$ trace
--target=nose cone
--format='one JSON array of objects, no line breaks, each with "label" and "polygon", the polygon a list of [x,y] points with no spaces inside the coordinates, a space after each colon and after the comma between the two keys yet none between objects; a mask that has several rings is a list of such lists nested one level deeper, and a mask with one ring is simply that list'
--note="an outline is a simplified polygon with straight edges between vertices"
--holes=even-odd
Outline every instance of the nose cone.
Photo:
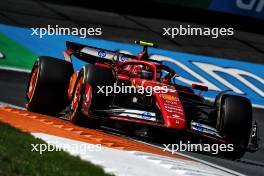
[{"label": "nose cone", "polygon": [[168,93],[157,94],[156,97],[157,102],[159,106],[165,123],[164,125],[169,128],[182,129],[184,129],[186,126],[186,120],[184,110],[176,92],[166,92]]}]

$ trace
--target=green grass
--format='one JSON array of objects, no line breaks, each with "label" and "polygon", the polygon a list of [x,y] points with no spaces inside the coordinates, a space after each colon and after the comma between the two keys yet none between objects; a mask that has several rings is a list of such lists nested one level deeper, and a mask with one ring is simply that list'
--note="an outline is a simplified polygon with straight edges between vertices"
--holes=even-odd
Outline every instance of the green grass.
[{"label": "green grass", "polygon": [[37,58],[37,56],[29,50],[7,36],[0,32],[0,52],[4,53],[5,55],[5,59],[0,59],[0,66],[11,67],[31,70],[32,67],[34,63]]},{"label": "green grass", "polygon": [[81,160],[79,157],[75,157],[63,151],[42,152],[42,155],[35,151],[31,151],[32,147],[31,144],[41,144],[46,142],[35,138],[29,134],[23,132],[4,123],[0,123],[0,176],[38,176],[42,175],[71,176],[104,176],[109,174],[104,173],[103,169],[86,161]]}]

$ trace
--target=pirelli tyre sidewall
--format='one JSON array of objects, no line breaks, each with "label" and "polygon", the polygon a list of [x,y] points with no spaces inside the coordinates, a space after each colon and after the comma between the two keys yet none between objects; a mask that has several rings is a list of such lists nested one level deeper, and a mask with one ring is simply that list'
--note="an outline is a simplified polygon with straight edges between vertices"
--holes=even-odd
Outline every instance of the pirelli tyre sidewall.
[{"label": "pirelli tyre sidewall", "polygon": [[115,92],[110,92],[107,94],[99,91],[99,87],[104,87],[104,92],[108,86],[112,87],[113,89],[114,84],[116,81],[115,74],[114,74],[112,69],[108,68],[106,68],[90,64],[89,64],[84,67],[85,81],[85,83],[87,83],[92,86],[92,91],[93,89],[92,95],[91,108],[92,110],[97,109],[108,109],[111,104],[113,103],[114,93]]},{"label": "pirelli tyre sidewall", "polygon": [[91,103],[90,107],[89,112],[86,112],[85,114],[90,114],[88,113],[93,110],[104,109],[108,109],[109,107],[113,102],[113,93],[110,94],[106,96],[106,94],[102,93],[98,93],[98,86],[113,86],[115,82],[115,78],[113,73],[111,69],[107,68],[100,67],[92,64],[89,64],[85,66],[79,71],[78,77],[75,83],[70,104],[70,110],[69,117],[71,121],[75,124],[80,124],[85,123],[90,127],[96,127],[99,125],[99,121],[95,119],[89,118],[84,118],[84,114],[84,112],[82,112],[82,108],[84,93],[84,91],[87,85],[91,86],[92,94]]},{"label": "pirelli tyre sidewall", "polygon": [[72,96],[69,108],[69,119],[72,123],[77,124],[83,123],[83,116],[81,112],[82,108],[83,95],[84,89],[84,85],[85,85],[83,81],[84,79],[83,69],[79,71],[78,76],[75,83],[72,94]]},{"label": "pirelli tyre sidewall", "polygon": [[[64,109],[69,103],[67,92],[70,78],[73,73],[73,68],[72,64],[63,60],[51,57],[46,56],[42,56],[37,59],[32,69],[30,77],[28,83],[26,96],[27,102],[27,110],[34,112],[39,112],[45,114],[53,115],[58,113]],[[29,93],[31,87],[32,90],[32,81],[33,83],[33,92]],[[37,73],[37,76],[33,77],[34,76],[34,72]]]},{"label": "pirelli tyre sidewall", "polygon": [[235,151],[226,153],[227,157],[235,158],[239,158],[243,156],[246,150],[248,143],[250,135],[252,124],[252,106],[250,100],[244,97],[235,95],[223,95],[221,102],[221,121],[220,130],[223,135],[234,140],[234,150]]}]

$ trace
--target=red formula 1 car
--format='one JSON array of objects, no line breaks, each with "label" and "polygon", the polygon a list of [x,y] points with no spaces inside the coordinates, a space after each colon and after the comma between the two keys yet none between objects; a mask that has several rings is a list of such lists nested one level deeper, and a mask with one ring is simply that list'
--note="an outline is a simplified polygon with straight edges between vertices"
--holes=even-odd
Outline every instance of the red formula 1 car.
[{"label": "red formula 1 car", "polygon": [[[194,94],[194,89],[202,91],[207,91],[207,87],[194,84],[191,88],[177,84],[177,75],[172,69],[158,61],[150,59],[148,53],[148,47],[156,47],[151,43],[137,41],[136,43],[143,46],[143,51],[136,56],[123,53],[119,51],[113,51],[79,44],[70,42],[66,42],[67,48],[64,54],[64,60],[48,57],[39,57],[35,63],[31,73],[26,95],[27,99],[27,110],[52,115],[63,113],[62,118],[72,121],[74,123],[79,123],[85,119],[90,123],[101,122],[115,122],[132,126],[136,129],[148,129],[165,132],[172,138],[174,134],[181,138],[190,139],[215,143],[234,144],[234,151],[228,151],[228,156],[234,158],[242,157],[246,150],[256,151],[258,145],[257,128],[257,123],[252,124],[252,107],[250,101],[246,98],[239,96],[226,94],[226,90],[222,92],[215,98],[215,102],[208,102],[199,94]],[[73,56],[88,63],[78,71],[74,72],[70,57]],[[142,130],[147,134],[148,130]]]}]

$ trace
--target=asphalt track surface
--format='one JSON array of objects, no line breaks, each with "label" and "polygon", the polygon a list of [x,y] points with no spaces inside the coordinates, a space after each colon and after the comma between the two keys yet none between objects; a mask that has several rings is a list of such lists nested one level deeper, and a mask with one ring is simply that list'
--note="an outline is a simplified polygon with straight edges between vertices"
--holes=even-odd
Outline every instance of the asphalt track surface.
[{"label": "asphalt track surface", "polygon": [[[180,37],[173,40],[162,36],[162,27],[178,25],[185,22],[175,22],[170,21],[128,16],[112,13],[74,7],[55,5],[28,0],[21,1],[9,0],[4,1],[0,1],[0,23],[28,27],[45,27],[49,24],[71,27],[102,27],[104,33],[100,38],[124,42],[129,42],[137,39],[141,39],[151,41],[155,41],[159,44],[161,48],[219,57],[262,63],[264,62],[264,36],[257,34],[236,31],[233,38],[226,37],[213,40],[207,37]],[[264,175],[264,147],[263,143],[264,125],[264,109],[254,109],[254,119],[258,121],[260,129],[261,145],[259,151],[253,154],[248,153],[239,161],[233,161],[212,156],[208,156],[195,153],[189,153],[190,155],[248,175]],[[26,84],[29,74],[18,72],[0,70],[0,101],[24,107],[25,101],[25,94]]]},{"label": "asphalt track surface", "polygon": [[[191,156],[222,166],[242,173],[248,175],[257,175],[262,176],[264,172],[264,160],[263,135],[261,137],[261,148],[255,153],[247,153],[242,159],[238,161],[234,161],[217,157],[206,155],[195,153],[184,153]],[[0,101],[21,107],[24,107],[26,102],[25,97],[25,93],[29,74],[27,73],[11,71],[4,70],[0,70]],[[263,117],[264,111],[263,109],[254,109],[253,115],[254,119],[258,121],[260,128],[260,134],[263,134],[264,134],[264,121]]]}]

